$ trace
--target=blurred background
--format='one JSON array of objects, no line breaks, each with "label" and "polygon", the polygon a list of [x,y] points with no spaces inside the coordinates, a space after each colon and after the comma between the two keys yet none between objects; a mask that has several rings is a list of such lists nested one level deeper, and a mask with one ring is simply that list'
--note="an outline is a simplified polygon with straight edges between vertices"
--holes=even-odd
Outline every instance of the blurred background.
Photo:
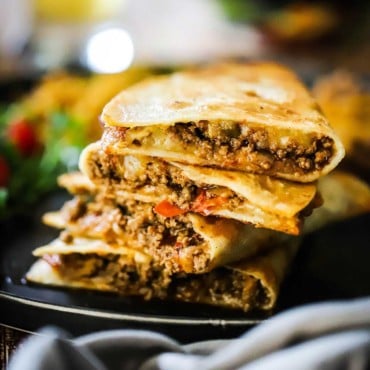
[{"label": "blurred background", "polygon": [[121,90],[150,75],[170,72],[190,65],[231,59],[239,60],[262,59],[279,61],[293,68],[312,90],[325,113],[345,144],[351,169],[358,167],[362,175],[370,173],[370,95],[369,90],[370,62],[370,4],[368,0],[337,1],[191,0],[0,0],[0,218],[29,209],[29,205],[37,203],[45,194],[56,188],[58,174],[76,169],[80,152],[87,143],[99,139],[101,132],[99,115],[105,103]]},{"label": "blurred background", "polygon": [[370,47],[369,38],[370,32],[369,1],[363,0],[341,1],[226,0],[13,0],[0,0],[0,76],[34,70],[46,70],[68,65],[105,73],[119,72],[132,64],[152,64],[164,66],[207,61],[217,58],[263,58],[276,59],[304,68],[325,68],[332,66],[347,66],[363,72],[370,72]]}]

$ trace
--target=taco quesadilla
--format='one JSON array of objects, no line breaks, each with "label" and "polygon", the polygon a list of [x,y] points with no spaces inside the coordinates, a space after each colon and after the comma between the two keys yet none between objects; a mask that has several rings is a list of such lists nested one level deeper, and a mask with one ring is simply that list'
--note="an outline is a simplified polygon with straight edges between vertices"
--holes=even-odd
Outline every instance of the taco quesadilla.
[{"label": "taco quesadilla", "polygon": [[104,107],[101,118],[105,128],[102,138],[104,149],[111,154],[127,154],[153,156],[182,163],[262,174],[300,182],[312,182],[333,169],[344,156],[343,146],[316,103],[304,86],[290,70],[277,64],[269,63],[253,63],[235,64],[231,63],[211,66],[191,71],[184,71],[165,76],[151,78],[137,84],[121,92]]},{"label": "taco quesadilla", "polygon": [[28,281],[61,286],[109,291],[119,294],[202,303],[245,310],[258,309],[268,310],[274,306],[282,279],[286,273],[300,241],[299,233],[312,230],[323,222],[321,216],[303,230],[303,220],[322,203],[317,189],[322,177],[333,169],[344,156],[343,147],[315,102],[293,73],[281,66],[271,63],[234,64],[228,63],[152,78],[127,89],[111,100],[105,107],[101,115],[104,131],[101,140],[86,147],[80,158],[80,172],[65,174],[59,178],[59,184],[67,189],[74,197],[59,210],[45,214],[43,219],[46,224],[61,229],[59,238],[47,245],[36,249],[33,253],[38,259],[27,274]]},{"label": "taco quesadilla", "polygon": [[218,268],[208,273],[197,275],[190,274],[183,276],[170,275],[166,269],[155,264],[150,256],[144,253],[128,248],[105,243],[99,240],[76,238],[72,244],[66,243],[58,239],[47,245],[34,250],[34,255],[39,258],[30,269],[26,276],[28,281],[37,283],[74,288],[108,291],[127,296],[140,296],[146,299],[156,298],[201,303],[248,311],[254,309],[269,310],[274,306],[282,279],[287,270],[287,266],[294,255],[299,239],[293,238],[285,247],[277,245],[269,251],[257,257],[240,261],[236,264]]},{"label": "taco quesadilla", "polygon": [[[289,235],[271,230],[254,227],[234,220],[215,217],[205,217],[198,214],[189,213],[169,218],[157,214],[153,209],[153,204],[125,199],[121,204],[117,196],[113,199],[99,193],[90,193],[86,190],[85,195],[81,194],[81,183],[78,188],[80,195],[65,203],[60,211],[46,213],[43,218],[45,224],[63,230],[61,237],[71,243],[75,237],[98,239],[116,245],[124,245],[151,255],[159,264],[164,265],[173,273],[183,272],[188,273],[202,273],[207,272],[218,266],[233,262],[256,254],[271,247],[273,242],[286,240]],[[72,175],[71,179],[75,180],[77,176]]]},{"label": "taco quesadilla", "polygon": [[[173,274],[166,265],[159,265],[151,255],[142,250],[97,239],[77,237],[65,241],[62,237],[45,246],[38,248],[32,253],[38,258],[26,275],[28,281],[43,284],[73,288],[108,291],[127,296],[140,296],[146,299],[158,298],[208,304],[247,311],[254,309],[271,309],[275,304],[282,280],[287,273],[301,239],[297,237],[289,237],[280,243],[275,239],[270,241],[269,246],[254,257],[245,258],[237,262],[218,267],[211,271],[203,274]],[[304,232],[308,233],[316,230],[329,223],[355,216],[370,211],[370,190],[368,185],[349,173],[336,171],[319,180],[319,188],[326,203],[314,211],[307,221]],[[68,190],[75,194],[87,194],[88,181],[83,186],[81,174],[69,174],[61,177],[60,182],[69,184]]]},{"label": "taco quesadilla", "polygon": [[112,197],[124,199],[135,199],[139,201],[154,203],[154,211],[165,217],[172,217],[190,212],[199,213],[205,216],[210,215],[233,219],[259,227],[271,229],[295,235],[299,234],[305,215],[309,214],[311,209],[318,205],[318,196],[315,184],[301,184],[279,179],[237,171],[231,171],[164,161],[159,158],[129,155],[108,155],[101,148],[100,141],[86,147],[80,158],[80,167],[90,180],[99,187],[105,187]]}]

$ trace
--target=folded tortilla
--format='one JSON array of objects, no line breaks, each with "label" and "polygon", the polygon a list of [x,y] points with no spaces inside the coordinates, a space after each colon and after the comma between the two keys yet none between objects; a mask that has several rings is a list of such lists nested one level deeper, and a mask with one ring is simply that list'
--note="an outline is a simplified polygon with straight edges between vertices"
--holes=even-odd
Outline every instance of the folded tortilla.
[{"label": "folded tortilla", "polygon": [[[245,223],[250,223],[257,227],[267,228],[295,235],[299,234],[303,222],[303,214],[307,214],[308,208],[313,208],[315,204],[316,184],[301,184],[279,179],[237,171],[230,171],[163,161],[159,158],[129,155],[109,155],[102,150],[100,141],[86,147],[80,157],[80,168],[94,184],[100,188],[105,188],[106,193],[111,193],[111,197],[134,199],[155,204],[155,211],[164,216],[169,217],[190,212],[200,213],[206,216],[211,215],[238,220]],[[77,181],[77,174],[74,180],[65,178],[64,183]],[[82,184],[87,180],[81,179]]]},{"label": "folded tortilla", "polygon": [[[352,173],[337,169],[329,174],[319,179],[317,183],[318,193],[322,200],[322,204],[319,208],[314,208],[310,215],[306,217],[302,233],[305,234],[318,230],[328,224],[358,216],[370,212],[370,187],[365,181]],[[98,188],[85,176],[78,172],[61,175],[58,180],[61,186],[67,188],[71,194],[89,194]]]},{"label": "folded tortilla", "polygon": [[169,283],[167,270],[153,264],[153,260],[146,254],[138,250],[128,248],[122,245],[110,244],[100,240],[81,238],[74,238],[72,242],[66,242],[60,238],[54,240],[47,245],[38,248],[33,251],[33,255],[40,258],[31,266],[26,275],[28,281],[57,286],[65,286],[114,292],[126,295],[140,295],[148,299],[154,296],[161,297],[165,293]]},{"label": "folded tortilla", "polygon": [[315,231],[331,223],[340,221],[363,214],[370,212],[370,189],[369,184],[351,173],[339,170],[336,170],[331,173],[321,178],[318,182],[319,193],[323,199],[323,204],[320,208],[313,210],[312,214],[307,218],[302,231],[305,234]]},{"label": "folded tortilla", "polygon": [[[146,299],[158,298],[208,304],[247,311],[254,309],[268,310],[274,307],[281,283],[289,268],[300,241],[299,237],[290,237],[281,242],[274,238],[269,242],[270,248],[253,257],[243,259],[238,262],[230,263],[203,274],[175,274],[165,265],[159,265],[154,258],[142,250],[100,240],[75,237],[71,240],[58,239],[48,245],[36,249],[33,253],[38,259],[26,274],[28,281],[48,285],[108,291],[124,295],[142,296]],[[319,180],[319,188],[326,202],[309,217],[305,227],[305,233],[314,231],[329,223],[355,216],[370,211],[370,190],[368,185],[349,173],[336,171]],[[67,181],[70,191],[82,195],[91,194],[86,190],[91,183],[85,177],[87,186],[82,186],[80,174],[76,174],[75,181]],[[67,177],[61,177],[60,182],[64,181]]]},{"label": "folded tortilla", "polygon": [[311,182],[334,169],[344,156],[344,148],[338,137],[332,129],[313,98],[291,70],[273,63],[225,63],[148,79],[125,90],[112,99],[103,109],[101,119],[105,127],[102,140],[105,151],[111,154],[127,154],[153,156],[182,163],[262,174],[300,182]]},{"label": "folded tortilla", "polygon": [[[127,198],[155,204],[155,211],[168,217],[189,212],[201,213],[205,216],[213,215],[233,219],[256,226],[279,231],[295,235],[299,234],[303,221],[304,215],[309,214],[309,210],[315,207],[316,184],[301,184],[279,179],[237,171],[228,171],[206,167],[186,165],[175,162],[167,162],[155,157],[151,157],[128,155],[108,155],[101,148],[100,141],[86,147],[80,157],[80,169],[98,188],[104,188],[114,196],[122,199]],[[68,183],[68,177],[63,182]],[[81,178],[82,183],[87,181]]]},{"label": "folded tortilla", "polygon": [[62,229],[61,238],[72,244],[75,237],[99,239],[114,245],[123,245],[150,254],[160,264],[164,266],[173,273],[183,272],[188,273],[205,273],[215,268],[259,253],[271,247],[272,241],[282,241],[292,236],[271,230],[254,227],[237,221],[209,216],[205,217],[198,214],[189,213],[169,218],[154,213],[152,204],[127,199],[121,203],[117,203],[117,199],[106,198],[101,194],[95,195],[87,193],[66,202],[60,211],[46,213],[43,218],[44,223],[50,226]]},{"label": "folded tortilla", "polygon": [[156,298],[206,304],[247,311],[258,309],[267,310],[272,309],[276,301],[280,285],[297,248],[299,238],[290,239],[289,243],[283,246],[277,245],[269,251],[257,257],[244,260],[236,264],[218,268],[209,273],[198,275],[171,275],[166,269],[155,264],[149,255],[132,249],[105,243],[99,240],[76,238],[72,244],[65,243],[58,239],[48,245],[36,249],[33,254],[39,258],[31,267],[26,276],[28,281],[48,285],[113,292],[126,296],[140,296],[146,299]]}]

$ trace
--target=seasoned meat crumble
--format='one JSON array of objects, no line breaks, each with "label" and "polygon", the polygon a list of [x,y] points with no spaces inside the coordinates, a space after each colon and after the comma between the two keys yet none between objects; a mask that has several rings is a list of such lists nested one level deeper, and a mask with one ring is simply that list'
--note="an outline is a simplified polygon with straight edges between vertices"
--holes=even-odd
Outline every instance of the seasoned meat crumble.
[{"label": "seasoned meat crumble", "polygon": [[[178,123],[164,128],[163,136],[172,137],[174,143],[181,143],[191,146],[194,153],[197,157],[207,159],[211,166],[220,165],[224,168],[234,169],[238,168],[242,169],[247,163],[255,168],[256,172],[272,175],[278,172],[295,173],[304,174],[311,171],[322,169],[330,160],[333,154],[333,140],[329,137],[321,135],[312,136],[304,146],[287,133],[285,140],[280,141],[262,128],[246,128],[241,124],[233,122],[220,122],[212,123],[205,120],[197,122]],[[154,140],[155,134],[145,128],[134,127],[130,129],[118,127],[105,127],[103,141],[108,149],[110,144],[121,140],[124,145],[131,145],[135,147],[140,147]]]},{"label": "seasoned meat crumble", "polygon": [[[117,204],[112,200],[103,197],[88,201],[82,197],[76,197],[63,206],[61,213],[68,226],[69,235],[102,238],[110,243],[122,244],[128,247],[137,248],[149,251],[154,258],[173,271],[181,271],[184,267],[199,271],[205,270],[209,261],[207,244],[200,234],[196,233],[190,220],[184,215],[171,218],[164,217],[155,213],[151,204],[134,201],[126,201],[124,206]],[[191,267],[182,265],[190,260],[193,262]],[[66,236],[64,231],[64,240]]]},{"label": "seasoned meat crumble", "polygon": [[148,157],[137,157],[141,167],[139,173],[130,170],[124,161],[124,156],[109,155],[101,151],[94,156],[90,161],[89,166],[93,174],[93,179],[103,181],[105,185],[117,186],[130,192],[134,192],[139,189],[150,186],[155,190],[157,194],[167,194],[167,199],[181,208],[190,209],[190,205],[203,191],[206,198],[213,198],[219,196],[215,190],[222,188],[222,196],[232,201],[234,206],[243,202],[242,198],[235,193],[225,187],[214,186],[206,184],[197,185],[190,179],[185,177],[180,169],[173,165],[169,165],[160,159],[152,160]]},{"label": "seasoned meat crumble", "polygon": [[[295,161],[295,165],[304,171],[314,169],[321,169],[327,162],[331,155],[331,151],[333,143],[332,139],[325,137],[317,137],[313,139],[308,148],[305,149],[302,145],[289,141],[285,147],[271,144],[267,132],[261,129],[251,129],[243,135],[240,125],[236,123],[229,123],[222,125],[211,124],[207,121],[199,121],[201,122],[182,123],[178,123],[168,129],[169,133],[179,137],[186,143],[194,143],[198,151],[199,156],[209,158],[217,156],[224,157],[232,156],[234,152],[240,150],[246,153],[259,152],[269,156],[272,161],[288,160]],[[272,166],[271,162],[267,161],[264,166]]]},{"label": "seasoned meat crumble", "polygon": [[258,280],[251,276],[226,268],[218,268],[209,273],[195,276],[188,276],[171,280],[169,287],[170,295],[181,301],[194,302],[200,303],[205,302],[218,306],[224,306],[230,308],[238,308],[247,311],[253,307],[257,309],[267,304],[268,298],[266,289],[262,286]]},{"label": "seasoned meat crumble", "polygon": [[57,255],[59,263],[52,266],[58,269],[58,272],[68,280],[92,283],[99,287],[104,287],[103,290],[110,290],[125,295],[141,295],[145,299],[152,299],[153,297],[164,298],[170,281],[169,272],[164,269],[154,265],[150,262],[138,263],[128,262],[127,257],[116,254],[109,254],[101,255],[94,253],[87,254],[71,253],[72,254],[49,255],[43,257],[49,263],[50,259]]},{"label": "seasoned meat crumble", "polygon": [[[177,300],[191,302],[205,303],[248,311],[251,307],[258,308],[265,304],[268,298],[265,290],[255,278],[227,268],[219,268],[204,274],[173,275],[172,272],[150,261],[142,263],[132,263],[124,256],[113,254],[100,255],[92,253],[87,255],[76,253],[62,255],[44,255],[45,262],[51,263],[66,280],[76,281],[95,285],[97,289],[111,291],[126,296],[140,296],[146,300],[150,300],[154,298]],[[57,265],[51,261],[58,261]]]},{"label": "seasoned meat crumble", "polygon": [[[94,180],[103,184],[110,189],[108,193],[115,193],[114,198],[117,199],[117,193],[113,190],[118,189],[124,189],[130,193],[134,193],[144,188],[155,189],[156,194],[160,196],[166,194],[166,199],[182,209],[190,211],[191,210],[208,215],[218,208],[221,204],[223,208],[233,211],[245,202],[244,198],[228,188],[216,185],[198,184],[183,175],[182,171],[178,167],[169,164],[159,159],[152,160],[150,157],[136,157],[139,164],[135,165],[141,169],[135,172],[127,168],[127,164],[124,159],[131,156],[121,156],[108,154],[102,151],[94,153],[90,159],[89,167],[92,171]],[[221,197],[225,200],[219,204],[215,203],[208,210],[206,206],[203,209],[199,207],[194,210],[194,203],[201,195],[205,204],[209,200]],[[299,218],[311,212],[313,208],[316,208],[317,199],[313,199],[311,203],[297,216]]]}]

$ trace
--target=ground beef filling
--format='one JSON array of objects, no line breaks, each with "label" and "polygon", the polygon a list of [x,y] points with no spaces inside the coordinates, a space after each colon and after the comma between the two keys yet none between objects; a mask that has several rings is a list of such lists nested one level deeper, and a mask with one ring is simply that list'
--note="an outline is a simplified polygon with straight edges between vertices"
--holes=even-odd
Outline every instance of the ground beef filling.
[{"label": "ground beef filling", "polygon": [[[172,165],[167,164],[161,160],[149,161],[145,162],[145,169],[142,176],[122,176],[118,169],[123,158],[118,156],[105,154],[102,151],[100,156],[95,158],[90,164],[96,168],[96,178],[103,179],[108,182],[112,187],[112,191],[116,187],[124,189],[130,192],[134,192],[146,186],[155,186],[159,194],[168,194],[168,200],[185,210],[191,210],[208,215],[217,209],[217,205],[210,208],[205,208],[205,212],[201,212],[200,208],[196,209],[192,208],[197,198],[199,199],[200,194],[204,195],[205,200],[211,200],[221,196],[228,201],[222,202],[222,207],[231,210],[235,210],[245,202],[246,200],[231,190],[223,187],[204,184],[200,187],[196,185],[193,181],[183,176],[180,169]],[[314,208],[320,207],[321,203],[317,200],[321,199],[318,192],[312,202],[298,214],[298,218],[309,216]],[[115,194],[112,198],[118,198]]]},{"label": "ground beef filling", "polygon": [[92,168],[94,178],[102,180],[110,185],[117,186],[128,191],[134,191],[147,186],[155,186],[158,193],[161,194],[171,192],[172,200],[179,205],[184,205],[194,200],[198,192],[198,187],[189,179],[183,176],[181,170],[174,166],[169,165],[161,160],[147,160],[141,159],[142,163],[142,167],[139,173],[133,171],[125,170],[124,157],[120,156],[106,154],[102,151],[90,161],[90,168]]},{"label": "ground beef filling", "polygon": [[[67,255],[58,255],[59,262],[57,266],[54,265],[62,276],[71,281],[87,281],[96,285],[96,289],[103,288],[125,295],[140,295],[147,299],[155,297],[164,297],[167,287],[170,282],[169,274],[163,269],[154,266],[150,263],[145,263],[139,264],[132,261],[127,264],[127,257],[113,254],[102,255],[94,254],[83,255],[83,254],[72,253]],[[51,260],[50,257],[45,261]]]},{"label": "ground beef filling", "polygon": [[[197,122],[177,123],[167,128],[165,134],[173,137],[174,141],[191,145],[196,156],[208,160],[211,165],[221,165],[225,168],[236,169],[241,169],[245,166],[253,167],[258,172],[272,175],[277,172],[286,173],[306,173],[321,169],[328,164],[333,154],[333,140],[327,136],[319,135],[312,137],[309,145],[301,145],[292,138],[285,144],[275,144],[274,141],[264,129],[252,128],[247,131],[242,129],[242,125],[234,122],[211,123],[205,120]],[[109,144],[113,145],[118,139],[127,144],[139,147],[146,144],[152,134],[149,130],[138,128],[129,129],[127,128],[105,128],[104,139],[105,147],[109,148]],[[130,136],[125,133],[131,132]]]},{"label": "ground beef filling", "polygon": [[131,200],[127,201],[124,205],[118,205],[108,199],[91,201],[87,201],[81,197],[76,197],[64,205],[62,209],[62,215],[68,226],[69,232],[63,234],[63,239],[72,242],[71,235],[98,238],[102,238],[108,242],[121,244],[143,249],[147,251],[168,268],[174,271],[180,271],[184,268],[182,259],[187,261],[192,260],[192,269],[196,271],[205,269],[209,262],[207,252],[207,245],[202,237],[196,232],[188,218],[184,215],[171,218],[162,217],[154,212],[152,205]]},{"label": "ground beef filling", "polygon": [[200,157],[210,159],[214,158],[218,162],[222,162],[226,159],[234,157],[235,153],[239,151],[245,154],[246,158],[250,153],[257,152],[263,154],[263,159],[260,164],[265,170],[273,169],[275,162],[285,163],[287,166],[304,173],[314,170],[319,170],[327,165],[332,155],[333,145],[333,140],[325,136],[318,136],[312,140],[310,146],[305,148],[301,145],[290,141],[285,147],[271,144],[267,132],[263,130],[251,129],[243,136],[240,124],[231,122],[226,124],[211,124],[207,121],[198,121],[200,122],[182,123],[178,123],[168,129],[169,133],[176,136],[183,142],[187,144],[192,144],[196,149],[196,155]]},{"label": "ground beef filling", "polygon": [[124,156],[109,155],[101,152],[92,159],[89,167],[93,169],[94,178],[102,180],[107,185],[120,188],[130,192],[134,192],[146,187],[155,187],[157,194],[168,194],[167,200],[183,209],[191,210],[193,202],[201,195],[207,199],[212,199],[221,196],[228,201],[222,203],[230,209],[234,209],[244,202],[240,196],[229,189],[223,187],[204,184],[200,186],[196,185],[193,181],[183,175],[181,170],[175,166],[166,163],[158,159],[154,160],[141,159],[143,163],[143,167],[139,175],[130,171],[126,171],[123,164]]},{"label": "ground beef filling", "polygon": [[171,296],[173,296],[177,299],[182,301],[202,303],[209,303],[213,305],[239,309],[248,311],[252,308],[262,308],[266,303],[267,298],[265,289],[261,285],[255,278],[241,273],[224,268],[219,268],[209,273],[195,276],[189,276],[182,278],[172,280],[169,288]]},{"label": "ground beef filling", "polygon": [[72,282],[91,283],[99,290],[108,290],[126,296],[140,296],[148,300],[153,298],[170,299],[195,303],[203,303],[248,311],[252,308],[261,308],[266,302],[266,293],[259,282],[253,277],[223,268],[219,268],[209,273],[199,275],[173,276],[166,270],[150,262],[141,264],[129,261],[123,256],[112,254],[100,255],[92,253],[86,255],[73,253],[66,255],[45,255],[44,259],[60,272],[64,278]]}]

